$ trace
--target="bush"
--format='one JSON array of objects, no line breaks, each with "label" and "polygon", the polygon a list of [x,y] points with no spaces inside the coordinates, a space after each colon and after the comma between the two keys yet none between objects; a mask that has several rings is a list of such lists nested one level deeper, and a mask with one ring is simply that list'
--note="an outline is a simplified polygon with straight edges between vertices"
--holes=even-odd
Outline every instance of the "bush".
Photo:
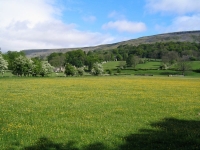
[{"label": "bush", "polygon": [[69,64],[66,64],[65,68],[65,72],[66,76],[74,76],[76,73],[76,67],[75,67],[68,63]]},{"label": "bush", "polygon": [[121,69],[119,68],[117,68],[117,73],[121,73]]},{"label": "bush", "polygon": [[198,59],[196,57],[192,56],[188,59],[191,61],[196,61]]},{"label": "bush", "polygon": [[112,70],[111,69],[107,69],[107,73],[111,75],[112,75]]},{"label": "bush", "polygon": [[103,74],[104,69],[103,68],[102,64],[98,63],[95,63],[93,66],[92,71],[91,69],[91,74],[94,75],[98,76],[99,75]]},{"label": "bush", "polygon": [[78,68],[77,71],[78,75],[83,76],[85,71],[84,70],[83,66],[82,68]]},{"label": "bush", "polygon": [[169,67],[165,64],[162,64],[160,67],[161,70],[167,70],[168,68]]}]

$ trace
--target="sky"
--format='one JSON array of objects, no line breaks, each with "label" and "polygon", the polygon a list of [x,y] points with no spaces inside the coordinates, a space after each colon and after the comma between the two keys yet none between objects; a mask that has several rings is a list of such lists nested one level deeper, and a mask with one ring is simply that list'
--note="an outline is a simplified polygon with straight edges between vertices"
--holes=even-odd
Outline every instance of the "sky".
[{"label": "sky", "polygon": [[109,44],[127,40],[134,39],[145,36],[149,36],[164,33],[181,31],[200,30],[200,0],[0,0],[0,46],[2,52],[11,51],[18,51],[28,49],[42,49],[65,48],[93,46],[104,44]]}]

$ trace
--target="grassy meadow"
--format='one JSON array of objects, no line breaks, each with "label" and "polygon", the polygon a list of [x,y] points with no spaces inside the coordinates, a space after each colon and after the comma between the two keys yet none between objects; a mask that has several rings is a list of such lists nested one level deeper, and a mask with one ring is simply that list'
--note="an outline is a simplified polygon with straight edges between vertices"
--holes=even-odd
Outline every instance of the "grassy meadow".
[{"label": "grassy meadow", "polygon": [[5,150],[17,149],[32,150],[37,150],[41,149],[50,150],[94,150],[109,150],[148,149],[152,150],[157,149],[191,149],[200,149],[200,78],[194,78],[144,77],[126,76],[113,76],[111,77],[88,77],[48,78],[32,78],[28,77],[20,78],[0,78],[0,149]]}]

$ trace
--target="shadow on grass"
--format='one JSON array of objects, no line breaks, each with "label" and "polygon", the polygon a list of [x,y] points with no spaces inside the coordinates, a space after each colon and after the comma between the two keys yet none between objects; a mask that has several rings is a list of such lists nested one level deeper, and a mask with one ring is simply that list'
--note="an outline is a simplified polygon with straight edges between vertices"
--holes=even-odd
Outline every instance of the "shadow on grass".
[{"label": "shadow on grass", "polygon": [[193,70],[193,72],[198,73],[200,73],[200,69],[196,70]]},{"label": "shadow on grass", "polygon": [[151,65],[154,66],[160,67],[159,63],[158,65]]},{"label": "shadow on grass", "polygon": [[170,71],[164,71],[166,72],[161,72],[158,74],[163,75],[180,75],[182,73],[178,72]]},{"label": "shadow on grass", "polygon": [[65,143],[55,143],[47,138],[43,137],[44,138],[41,138],[35,143],[36,144],[28,147],[23,148],[23,150],[108,150],[110,149],[103,144],[101,143],[95,143],[85,146],[81,148],[79,148],[75,145],[77,145],[77,142],[71,141],[68,142],[64,144]]},{"label": "shadow on grass", "polygon": [[180,120],[172,118],[166,118],[159,122],[153,123],[150,125],[155,129],[151,130],[141,129],[138,134],[132,134],[126,137],[125,138],[125,143],[118,148],[121,150],[125,150],[129,149],[140,150],[140,149],[145,150],[143,149],[149,150],[153,150],[157,149],[162,150],[170,149],[189,150],[199,150],[200,148],[200,121],[190,121]]},{"label": "shadow on grass", "polygon": [[114,148],[110,148],[104,144],[102,143],[95,143],[79,148],[76,145],[79,143],[72,141],[70,141],[66,143],[56,143],[44,137],[45,138],[40,138],[34,145],[23,148],[23,150],[156,150],[154,149],[165,150],[170,149],[175,150],[179,149],[180,150],[199,150],[200,148],[200,121],[192,121],[180,120],[173,118],[166,118],[159,122],[157,122],[150,124],[153,129],[149,130],[145,129],[141,129],[137,134],[131,134],[125,137],[123,137],[124,141],[123,145],[118,145]]}]

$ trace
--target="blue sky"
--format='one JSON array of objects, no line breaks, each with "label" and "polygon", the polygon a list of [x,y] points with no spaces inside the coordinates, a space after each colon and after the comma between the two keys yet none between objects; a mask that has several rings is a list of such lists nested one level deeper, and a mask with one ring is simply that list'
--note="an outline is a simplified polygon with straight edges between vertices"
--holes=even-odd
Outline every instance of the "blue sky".
[{"label": "blue sky", "polygon": [[66,48],[73,47],[94,46],[104,44],[113,43],[126,40],[163,33],[181,31],[200,30],[200,0],[0,0],[0,11],[1,9],[0,18],[1,18],[0,25],[0,43],[1,51],[5,52],[9,50],[39,49],[56,48]]}]

